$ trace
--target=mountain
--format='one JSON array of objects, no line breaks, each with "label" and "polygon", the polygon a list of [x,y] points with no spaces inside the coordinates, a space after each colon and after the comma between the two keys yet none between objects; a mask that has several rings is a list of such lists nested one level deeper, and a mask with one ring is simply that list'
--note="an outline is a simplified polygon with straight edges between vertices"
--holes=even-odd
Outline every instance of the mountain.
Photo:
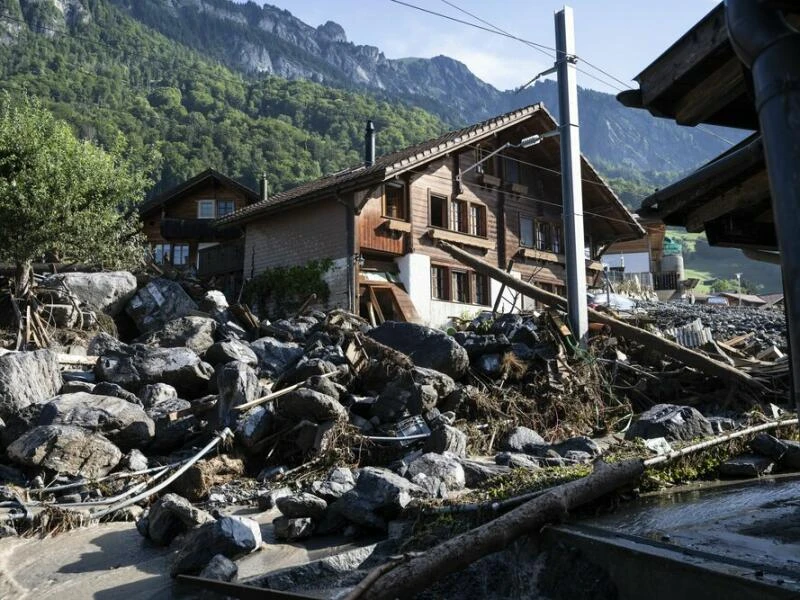
[{"label": "mountain", "polygon": [[[290,12],[268,5],[261,7],[253,2],[239,4],[226,0],[111,0],[141,22],[249,77],[268,74],[290,79],[307,79],[330,86],[364,90],[426,109],[440,117],[448,125],[458,126],[536,102],[542,102],[557,116],[557,91],[553,81],[542,81],[521,93],[499,90],[477,78],[465,65],[448,57],[388,59],[377,47],[349,43],[344,29],[332,20],[315,28],[294,17]],[[694,168],[727,148],[727,143],[701,129],[680,127],[669,121],[655,119],[646,112],[625,108],[611,95],[583,88],[579,94],[583,152],[602,169],[632,178],[644,172],[652,172],[644,177],[658,184],[656,172],[680,173]],[[741,133],[727,131],[723,135],[739,141]]]}]

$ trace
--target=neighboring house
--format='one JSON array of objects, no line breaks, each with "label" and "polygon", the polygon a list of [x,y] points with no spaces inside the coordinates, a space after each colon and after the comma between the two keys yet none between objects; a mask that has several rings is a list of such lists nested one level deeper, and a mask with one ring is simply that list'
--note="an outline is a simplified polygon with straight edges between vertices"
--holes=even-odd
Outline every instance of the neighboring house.
[{"label": "neighboring house", "polygon": [[143,203],[139,209],[144,231],[153,253],[153,262],[158,265],[169,266],[179,269],[196,270],[202,276],[215,276],[223,280],[219,286],[234,289],[236,278],[240,281],[243,260],[241,230],[237,228],[214,228],[213,223],[218,219],[259,201],[261,197],[258,193],[213,169],[207,169],[189,180]]},{"label": "neighboring house", "polygon": [[759,296],[765,303],[759,308],[766,310],[785,310],[784,297],[784,293],[775,293],[771,294],[760,294]]},{"label": "neighboring house", "polygon": [[741,306],[759,308],[765,305],[766,301],[759,296],[751,294],[742,293],[742,294],[731,292],[719,292],[718,295],[728,299],[729,305],[734,306]]},{"label": "neighboring house", "polygon": [[[470,168],[505,143],[517,144],[524,138],[554,130],[558,126],[542,105],[532,105],[374,159],[374,131],[369,123],[365,140],[365,164],[304,184],[218,220],[221,226],[237,225],[245,228],[245,277],[255,276],[269,267],[300,265],[316,259],[332,258],[334,267],[325,275],[332,292],[328,304],[350,309],[372,319],[415,320],[438,326],[458,317],[492,307],[500,285],[462,265],[436,246],[439,239],[451,242],[503,269],[513,259],[512,274],[551,291],[565,294],[565,282],[559,139],[552,136],[527,149],[509,147],[474,168]],[[611,242],[641,238],[645,232],[585,159],[582,164],[586,247],[592,260]],[[532,302],[524,298],[516,307],[532,308]],[[602,268],[598,261],[589,260],[593,272]],[[511,302],[505,302],[501,309],[511,310]]]}]

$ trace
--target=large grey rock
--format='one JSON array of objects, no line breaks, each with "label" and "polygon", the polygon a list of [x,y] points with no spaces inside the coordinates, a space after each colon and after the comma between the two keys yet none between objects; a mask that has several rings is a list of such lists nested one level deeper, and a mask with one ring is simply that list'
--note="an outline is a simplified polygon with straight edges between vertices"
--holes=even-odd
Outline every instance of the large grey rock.
[{"label": "large grey rock", "polygon": [[314,525],[311,519],[306,517],[302,518],[291,518],[286,516],[282,516],[273,520],[274,532],[276,539],[287,541],[295,541],[307,538],[311,536],[314,530]]},{"label": "large grey rock", "polygon": [[786,450],[780,460],[781,467],[797,470],[800,470],[800,442],[792,440],[782,439],[780,441],[786,446]]},{"label": "large grey rock", "polygon": [[587,453],[592,458],[600,456],[602,452],[599,446],[590,438],[583,436],[577,436],[549,446],[554,451],[562,457],[566,457],[568,453],[572,452]]},{"label": "large grey rock", "polygon": [[10,353],[0,356],[0,418],[4,419],[31,405],[45,403],[57,394],[63,383],[58,364],[55,354],[47,350],[39,350],[34,352],[24,352]]},{"label": "large grey rock", "polygon": [[249,519],[238,517],[227,516],[213,522],[202,525],[187,536],[184,547],[176,558],[171,570],[171,576],[175,577],[180,574],[197,574],[208,564],[215,555],[219,554],[232,559],[251,552],[259,548],[262,542],[259,524]]},{"label": "large grey rock", "polygon": [[235,427],[235,436],[237,440],[247,448],[251,448],[267,435],[273,421],[274,415],[268,406],[261,405],[251,409],[238,416]]},{"label": "large grey rock", "polygon": [[141,401],[143,406],[148,409],[162,402],[169,400],[174,400],[178,399],[178,395],[177,391],[173,386],[163,383],[154,383],[143,386],[138,392],[138,396]]},{"label": "large grey rock", "polygon": [[255,368],[258,364],[258,358],[248,343],[238,340],[227,340],[216,343],[209,347],[205,354],[204,359],[211,364],[215,366],[234,361],[243,362]]},{"label": "large grey rock", "polygon": [[639,419],[632,425],[626,433],[626,439],[630,440],[638,437],[646,439],[658,437],[663,437],[668,440],[680,440],[687,441],[712,435],[713,431],[709,422],[701,413],[692,407],[667,404],[658,404],[640,415]]},{"label": "large grey rock", "polygon": [[319,392],[304,388],[300,388],[287,394],[276,401],[276,410],[279,415],[288,419],[296,421],[307,419],[317,422],[332,421],[346,421],[348,417],[347,409],[335,399]]},{"label": "large grey rock", "polygon": [[220,554],[216,554],[200,573],[199,577],[207,579],[230,582],[237,578],[238,571],[238,567],[235,562]]},{"label": "large grey rock", "polygon": [[194,398],[202,395],[207,392],[209,382],[215,370],[207,363],[202,362],[194,352],[186,348],[154,348],[139,344],[133,344],[105,354],[99,359],[95,367],[95,374],[98,380],[115,383],[135,393],[144,385],[156,383],[165,383],[174,387],[180,396]]},{"label": "large grey rock", "polygon": [[374,510],[384,510],[395,513],[407,506],[411,499],[413,494],[422,494],[422,490],[412,483],[387,469],[376,467],[364,467],[359,472],[354,492],[361,498],[370,501]]},{"label": "large grey rock", "polygon": [[129,346],[115,337],[105,332],[100,332],[90,340],[87,350],[88,355],[100,356],[117,351],[121,351]]},{"label": "large grey rock", "polygon": [[312,483],[312,490],[314,494],[330,502],[334,501],[355,487],[355,479],[351,470],[343,467],[334,467],[329,471],[324,479],[320,481],[316,481]]},{"label": "large grey rock", "polygon": [[258,378],[253,368],[242,362],[231,362],[218,369],[217,376],[218,397],[217,412],[220,424],[227,425],[234,422],[237,416],[231,412],[233,408],[256,399],[259,391]]},{"label": "large grey rock", "polygon": [[111,316],[117,316],[136,292],[137,286],[136,278],[132,273],[125,271],[117,271],[115,272],[83,273],[74,273],[56,274],[47,276],[43,283],[44,286],[55,289],[60,289],[62,281],[76,297],[82,305],[96,311],[101,311]]},{"label": "large grey rock", "polygon": [[178,283],[158,277],[150,282],[136,293],[126,305],[125,310],[143,334],[159,330],[170,321],[185,316],[198,309],[197,305],[188,295]]},{"label": "large grey rock", "polygon": [[306,493],[302,493],[294,495],[281,497],[276,500],[277,507],[283,515],[289,518],[309,518],[317,520],[322,519],[327,508],[327,502],[324,500],[312,494]]},{"label": "large grey rock", "polygon": [[774,461],[767,457],[755,454],[746,454],[729,459],[719,466],[719,471],[721,475],[735,478],[755,478],[765,474],[770,474],[774,466]]},{"label": "large grey rock", "polygon": [[[170,414],[191,408],[192,404],[191,402],[176,397],[174,398],[166,398],[158,401],[145,410],[148,415],[157,422],[162,419],[167,419]],[[158,430],[158,423],[157,425],[157,432]]]},{"label": "large grey rock", "polygon": [[197,316],[185,316],[167,322],[163,328],[141,337],[138,341],[145,344],[158,346],[164,348],[187,347],[199,355],[205,353],[214,343],[214,337],[217,326],[217,322],[213,318]]},{"label": "large grey rock", "polygon": [[456,390],[456,384],[452,377],[436,370],[418,366],[415,366],[412,371],[412,377],[415,383],[422,385],[430,385],[436,390],[438,397],[442,398],[446,397]]},{"label": "large grey rock", "polygon": [[509,468],[505,466],[464,459],[461,459],[461,463],[464,470],[466,486],[472,488],[478,487],[490,479],[499,475],[509,472]]},{"label": "large grey rock", "polygon": [[751,449],[758,454],[765,456],[777,462],[782,460],[789,447],[782,441],[766,433],[760,433],[753,438],[750,444]]},{"label": "large grey rock", "polygon": [[213,522],[215,518],[209,513],[195,507],[186,499],[174,493],[168,493],[161,497],[152,505],[146,518],[147,522],[146,534],[157,545],[166,546],[178,535],[207,523]]},{"label": "large grey rock", "polygon": [[258,358],[258,365],[262,373],[267,376],[274,378],[278,377],[285,371],[296,363],[303,355],[303,349],[299,344],[292,342],[283,342],[271,337],[264,337],[251,342],[250,347]]},{"label": "large grey rock", "polygon": [[425,442],[424,451],[442,454],[446,452],[459,457],[464,457],[466,454],[467,438],[466,434],[454,427],[446,424],[435,428]]},{"label": "large grey rock", "polygon": [[55,397],[42,408],[39,420],[39,425],[75,425],[93,432],[101,433],[122,450],[126,450],[147,445],[155,434],[155,424],[141,407],[119,398],[78,392]]},{"label": "large grey rock", "polygon": [[518,426],[511,430],[501,443],[501,449],[510,452],[536,454],[539,449],[547,445],[547,442],[536,432],[526,427]]},{"label": "large grey rock", "polygon": [[415,460],[408,466],[408,476],[413,477],[423,473],[427,478],[432,478],[441,480],[447,487],[448,491],[456,491],[465,488],[465,472],[460,462],[456,456],[448,454],[426,453]]},{"label": "large grey rock", "polygon": [[118,398],[137,405],[141,405],[141,402],[137,395],[123,388],[117,384],[105,381],[95,384],[90,394],[102,396],[108,396]]},{"label": "large grey rock", "polygon": [[417,366],[431,368],[457,379],[463,376],[469,366],[469,358],[465,349],[452,338],[441,331],[412,323],[387,321],[378,327],[371,329],[367,335],[384,344],[409,356]]},{"label": "large grey rock", "polygon": [[122,457],[122,452],[112,443],[100,434],[89,432],[79,427],[67,425],[38,426],[26,433],[9,445],[6,452],[12,460],[21,464],[34,467],[44,467],[63,474],[73,476],[81,476],[92,479],[104,476],[117,466]]}]

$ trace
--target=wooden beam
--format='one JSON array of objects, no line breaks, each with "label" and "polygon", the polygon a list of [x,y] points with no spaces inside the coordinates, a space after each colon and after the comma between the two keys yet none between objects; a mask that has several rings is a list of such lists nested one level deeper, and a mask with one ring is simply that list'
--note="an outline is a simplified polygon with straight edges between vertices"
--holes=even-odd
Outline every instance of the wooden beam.
[{"label": "wooden beam", "polygon": [[690,91],[682,96],[675,106],[675,119],[679,124],[693,126],[705,122],[711,117],[723,109],[740,96],[748,92],[743,73],[744,66],[735,55],[720,67],[711,72],[707,78],[700,82]]},{"label": "wooden beam", "polygon": [[759,223],[750,218],[736,217],[729,215],[706,223],[705,232],[710,245],[723,247],[746,248],[761,250],[778,250],[777,237],[773,223]]},{"label": "wooden beam", "polygon": [[769,183],[766,171],[764,170],[759,172],[754,176],[724,191],[720,196],[711,198],[698,207],[690,211],[686,218],[685,228],[690,232],[702,232],[706,223],[743,208],[753,206],[769,199],[770,195]]}]

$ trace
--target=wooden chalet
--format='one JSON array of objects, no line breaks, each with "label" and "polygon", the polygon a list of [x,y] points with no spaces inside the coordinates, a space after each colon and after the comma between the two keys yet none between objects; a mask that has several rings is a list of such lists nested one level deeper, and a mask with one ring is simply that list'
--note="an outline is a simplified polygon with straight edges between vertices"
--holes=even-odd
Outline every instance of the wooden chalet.
[{"label": "wooden chalet", "polygon": [[[276,266],[302,265],[314,259],[331,258],[334,266],[326,277],[331,290],[330,304],[358,311],[370,319],[414,320],[440,326],[453,318],[491,307],[499,292],[499,286],[457,262],[435,246],[440,239],[451,242],[503,269],[513,259],[512,274],[563,295],[565,284],[559,141],[553,136],[528,149],[506,149],[472,170],[468,169],[506,142],[518,143],[522,138],[554,130],[558,126],[542,105],[532,105],[375,159],[368,150],[375,147],[368,134],[364,164],[294,188],[220,219],[218,224],[245,228],[245,276],[251,276]],[[645,232],[587,161],[583,159],[586,246],[594,259],[614,241],[638,239]],[[590,271],[603,268],[597,260],[589,260]],[[515,309],[533,306],[528,300],[520,301]]]}]

